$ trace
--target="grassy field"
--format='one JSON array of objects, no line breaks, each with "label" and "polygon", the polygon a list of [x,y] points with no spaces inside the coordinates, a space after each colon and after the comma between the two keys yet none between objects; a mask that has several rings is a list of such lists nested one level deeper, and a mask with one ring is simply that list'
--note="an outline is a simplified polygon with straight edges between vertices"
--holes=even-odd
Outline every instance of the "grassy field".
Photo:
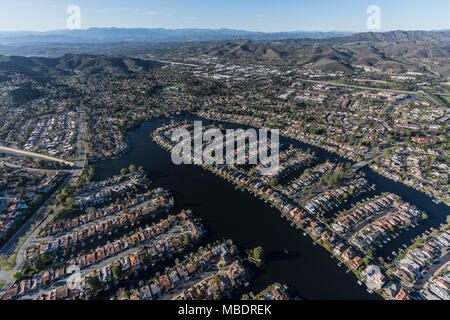
[{"label": "grassy field", "polygon": [[450,106],[450,97],[446,96],[439,96],[441,99],[442,100],[446,102],[448,106],[449,104]]}]

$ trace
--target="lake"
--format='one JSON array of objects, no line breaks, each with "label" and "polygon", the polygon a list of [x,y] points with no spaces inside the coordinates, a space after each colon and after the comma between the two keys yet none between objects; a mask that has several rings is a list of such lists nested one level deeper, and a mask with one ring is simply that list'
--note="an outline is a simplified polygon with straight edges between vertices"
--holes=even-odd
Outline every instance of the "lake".
[{"label": "lake", "polygon": [[[151,138],[151,133],[159,127],[170,122],[170,119],[159,119],[144,123],[140,128],[127,135],[131,151],[114,160],[103,161],[95,164],[97,181],[119,173],[120,169],[133,164],[137,167],[142,166],[147,171],[155,187],[164,187],[173,191],[175,198],[175,210],[190,209],[202,219],[208,232],[207,237],[211,239],[232,239],[241,251],[261,245],[265,252],[265,262],[255,274],[248,287],[240,291],[257,293],[274,282],[286,283],[299,296],[304,299],[382,299],[377,295],[368,293],[365,286],[358,285],[356,276],[351,272],[347,274],[345,267],[338,267],[336,259],[332,259],[327,251],[318,245],[314,246],[312,240],[291,226],[286,220],[281,218],[278,210],[271,207],[247,192],[236,190],[234,186],[202,168],[192,165],[177,166],[172,163],[170,153],[157,145]],[[449,210],[446,205],[433,203],[429,197],[422,193],[387,179],[366,168],[364,171],[369,182],[377,185],[376,193],[388,191],[397,194],[407,201],[427,211],[429,218],[420,226],[401,236],[380,251],[380,255],[387,255],[393,250],[388,246],[398,246],[431,226],[437,226],[444,221]],[[285,137],[280,137],[280,142],[286,146],[293,145],[304,149],[309,148],[315,152],[319,162],[323,162],[327,159],[340,162],[347,160],[323,150]],[[237,125],[226,124],[226,128],[237,128]],[[178,116],[173,120],[184,120],[186,116]],[[199,118],[187,116],[189,120]]]}]

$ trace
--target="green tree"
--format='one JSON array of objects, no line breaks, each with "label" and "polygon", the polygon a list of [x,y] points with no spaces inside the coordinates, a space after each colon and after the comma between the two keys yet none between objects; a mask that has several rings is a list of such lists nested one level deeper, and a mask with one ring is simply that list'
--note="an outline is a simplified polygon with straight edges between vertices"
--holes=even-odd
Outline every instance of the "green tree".
[{"label": "green tree", "polygon": [[186,247],[188,247],[191,243],[191,238],[189,234],[186,234],[184,237],[183,241],[183,245]]},{"label": "green tree", "polygon": [[136,166],[133,164],[131,164],[128,169],[130,173],[135,173],[136,171]]},{"label": "green tree", "polygon": [[251,258],[258,262],[262,260],[263,256],[263,248],[259,246],[255,248],[254,248],[251,253]]},{"label": "green tree", "polygon": [[90,289],[95,293],[99,292],[103,287],[101,281],[96,277],[88,277],[86,281]]},{"label": "green tree", "polygon": [[20,272],[16,272],[12,274],[12,278],[15,280],[19,280],[23,278],[24,277],[23,273],[19,271]]},{"label": "green tree", "polygon": [[124,274],[124,273],[120,264],[112,267],[111,270],[113,276],[116,280],[120,280]]},{"label": "green tree", "polygon": [[128,170],[125,168],[124,168],[120,170],[120,174],[124,177],[126,177],[128,174]]}]

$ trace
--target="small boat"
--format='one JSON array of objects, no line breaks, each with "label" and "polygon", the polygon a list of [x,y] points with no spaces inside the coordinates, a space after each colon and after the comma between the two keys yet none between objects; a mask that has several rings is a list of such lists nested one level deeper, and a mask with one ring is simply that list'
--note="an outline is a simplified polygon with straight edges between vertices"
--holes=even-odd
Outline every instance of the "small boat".
[{"label": "small boat", "polygon": [[288,250],[284,250],[285,255],[286,254],[289,254]]}]

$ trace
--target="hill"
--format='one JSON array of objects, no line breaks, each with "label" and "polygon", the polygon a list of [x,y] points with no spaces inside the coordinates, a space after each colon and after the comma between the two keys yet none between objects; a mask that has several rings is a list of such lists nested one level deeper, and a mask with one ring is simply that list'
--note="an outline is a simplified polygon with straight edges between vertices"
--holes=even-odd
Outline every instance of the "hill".
[{"label": "hill", "polygon": [[352,72],[356,66],[361,67],[371,67],[377,70],[399,73],[406,72],[420,72],[425,71],[424,67],[412,61],[411,59],[448,59],[450,55],[450,32],[399,31],[382,33],[363,33],[340,37],[316,40],[310,39],[294,39],[271,41],[240,40],[199,43],[187,45],[183,44],[175,48],[171,48],[171,52],[181,57],[196,57],[200,55],[219,58],[229,62],[240,63],[246,62],[265,63],[281,66],[311,64],[324,71],[337,71]]},{"label": "hill", "polygon": [[136,71],[149,71],[161,65],[156,62],[125,57],[117,57],[101,55],[98,56],[90,55],[67,54],[61,57],[57,58],[27,57],[13,56],[0,56],[0,71],[8,73],[20,73],[35,78],[41,78],[59,76],[67,76],[76,73],[83,73],[89,75],[104,73],[127,74]]}]

